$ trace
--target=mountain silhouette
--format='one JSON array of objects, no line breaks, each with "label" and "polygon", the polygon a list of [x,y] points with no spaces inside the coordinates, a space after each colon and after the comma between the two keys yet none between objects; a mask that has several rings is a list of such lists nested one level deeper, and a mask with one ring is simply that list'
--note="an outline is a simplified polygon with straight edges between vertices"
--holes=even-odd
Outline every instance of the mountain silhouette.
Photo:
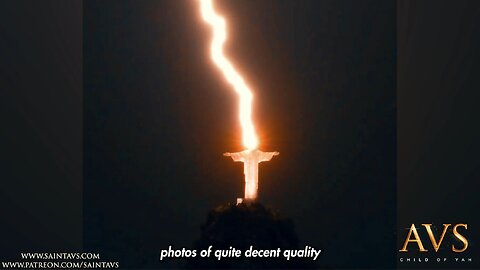
[{"label": "mountain silhouette", "polygon": [[277,269],[287,269],[312,268],[316,266],[311,259],[302,259],[296,258],[288,260],[281,255],[277,258],[248,258],[243,255],[246,250],[253,246],[253,249],[261,250],[294,249],[299,249],[299,241],[295,231],[294,223],[291,219],[285,218],[279,215],[277,211],[266,207],[259,203],[242,203],[238,204],[228,204],[219,206],[215,208],[208,213],[206,223],[201,226],[201,234],[199,239],[193,244],[193,248],[199,251],[203,249],[207,249],[211,245],[213,250],[228,249],[231,247],[242,250],[242,255],[240,258],[223,258],[219,260],[212,254],[207,258],[197,257],[187,260],[186,268],[191,269],[237,269],[241,268],[256,269],[274,268]]}]

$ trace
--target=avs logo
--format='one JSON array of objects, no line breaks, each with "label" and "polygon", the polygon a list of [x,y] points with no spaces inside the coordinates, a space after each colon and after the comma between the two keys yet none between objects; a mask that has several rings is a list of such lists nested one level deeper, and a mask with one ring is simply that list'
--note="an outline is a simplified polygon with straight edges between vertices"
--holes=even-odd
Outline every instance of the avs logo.
[{"label": "avs logo", "polygon": [[[422,252],[427,252],[420,237],[414,224],[412,224],[404,242],[403,248],[398,251],[403,252],[407,252],[408,245],[413,242],[416,243],[421,253]],[[432,224],[422,224],[428,234],[431,243],[435,251],[437,253],[449,228],[453,224],[443,224],[443,231],[437,240],[436,236],[433,233],[431,228]],[[456,224],[453,228],[451,234],[463,243],[463,247],[457,248],[453,243],[450,249],[454,252],[464,252],[468,247],[468,241],[466,237],[459,233],[459,228],[469,229],[467,224]],[[411,237],[413,233],[413,238]]]},{"label": "avs logo", "polygon": [[[463,252],[467,251],[469,246],[468,235],[468,224],[458,223],[460,224],[443,224],[442,228],[437,230],[435,225],[432,230],[432,224],[422,224],[418,227],[413,224],[409,228],[401,249],[399,249],[399,262],[404,263],[412,262],[419,263],[435,262],[439,263],[446,262],[462,262],[467,263],[472,262],[472,258],[462,255]],[[417,254],[413,257],[408,255],[412,254]],[[425,254],[422,256],[418,256],[418,254]],[[444,239],[449,239],[445,241]]]}]

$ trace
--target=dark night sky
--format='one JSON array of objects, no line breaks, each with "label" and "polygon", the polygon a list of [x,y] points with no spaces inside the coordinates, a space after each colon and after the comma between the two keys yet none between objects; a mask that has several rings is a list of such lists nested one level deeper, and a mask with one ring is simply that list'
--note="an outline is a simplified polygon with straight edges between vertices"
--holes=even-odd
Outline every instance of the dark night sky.
[{"label": "dark night sky", "polygon": [[[259,191],[262,203],[273,207],[294,220],[302,243],[325,249],[320,265],[330,264],[345,267],[392,266],[394,262],[396,220],[396,6],[395,1],[217,1],[216,9],[226,17],[229,31],[226,52],[255,91],[254,118],[263,151],[279,150],[281,154],[270,162],[261,164]],[[126,243],[132,243],[132,249],[157,251],[168,246],[190,246],[196,237],[209,209],[220,204],[233,201],[243,193],[243,165],[222,156],[222,152],[242,150],[239,125],[237,118],[237,97],[210,60],[208,52],[211,36],[210,28],[202,22],[196,1],[84,1],[84,237],[86,246],[121,253]]]},{"label": "dark night sky", "polygon": [[[199,234],[199,227],[211,207],[231,201],[242,194],[242,167],[221,156],[223,151],[241,150],[236,111],[236,97],[207,57],[210,32],[200,19],[194,1],[2,0],[0,6],[0,203],[0,261],[20,259],[19,252],[41,252],[98,251],[105,260],[121,260],[121,267],[172,266],[176,264],[155,265],[159,250],[170,244],[188,246]],[[324,249],[320,266],[391,268],[404,237],[403,229],[411,223],[468,223],[469,250],[463,254],[474,258],[473,264],[397,264],[401,268],[478,268],[478,196],[480,129],[478,124],[480,76],[480,2],[476,0],[403,0],[396,3],[383,1],[220,1],[221,12],[227,14],[231,33],[226,50],[256,91],[255,118],[264,150],[279,150],[282,155],[261,166],[260,200],[294,220],[302,242]],[[397,116],[398,180],[395,194],[395,136],[395,63],[397,67]],[[439,253],[451,257],[453,253],[447,248]],[[390,237],[397,237],[397,246]]]}]

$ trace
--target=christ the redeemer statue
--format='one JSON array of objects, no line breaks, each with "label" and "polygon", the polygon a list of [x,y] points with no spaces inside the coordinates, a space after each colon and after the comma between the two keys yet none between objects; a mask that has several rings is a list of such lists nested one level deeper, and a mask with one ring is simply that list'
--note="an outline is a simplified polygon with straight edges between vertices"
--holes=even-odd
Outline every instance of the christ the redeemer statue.
[{"label": "christ the redeemer statue", "polygon": [[258,163],[266,161],[270,161],[273,156],[279,155],[279,152],[263,152],[257,149],[253,150],[246,150],[241,152],[231,153],[224,153],[224,156],[229,156],[236,162],[244,162],[245,186],[245,200],[249,201],[253,201],[257,199],[258,183]]}]

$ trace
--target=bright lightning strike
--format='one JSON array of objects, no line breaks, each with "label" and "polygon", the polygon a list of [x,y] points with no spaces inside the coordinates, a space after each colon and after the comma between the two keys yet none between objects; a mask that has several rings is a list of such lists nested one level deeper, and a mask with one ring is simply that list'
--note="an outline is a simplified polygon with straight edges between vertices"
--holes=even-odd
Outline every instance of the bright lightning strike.
[{"label": "bright lightning strike", "polygon": [[223,45],[227,38],[226,25],[225,19],[216,13],[213,7],[212,0],[199,0],[201,5],[201,13],[204,21],[205,21],[213,28],[213,39],[211,45],[211,58],[221,71],[228,83],[232,85],[234,89],[240,98],[240,109],[239,116],[242,129],[242,141],[244,146],[249,150],[253,150],[257,148],[259,143],[252,120],[252,106],[253,96],[252,92],[245,82],[241,75],[237,72],[229,60],[225,56],[223,52]]}]

